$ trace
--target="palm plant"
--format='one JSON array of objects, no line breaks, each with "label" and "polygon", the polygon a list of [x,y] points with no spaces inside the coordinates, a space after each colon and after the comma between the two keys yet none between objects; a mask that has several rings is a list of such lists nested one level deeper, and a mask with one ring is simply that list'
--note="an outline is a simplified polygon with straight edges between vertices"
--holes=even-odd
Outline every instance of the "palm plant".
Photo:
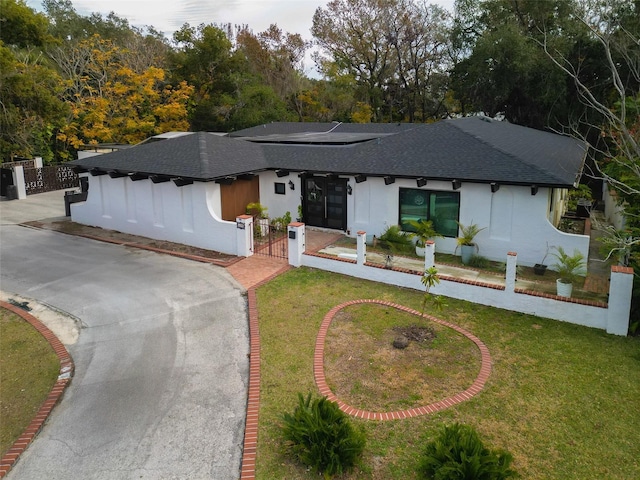
[{"label": "palm plant", "polygon": [[573,255],[567,254],[562,247],[555,247],[558,252],[553,254],[558,260],[553,266],[559,275],[559,281],[566,284],[571,284],[580,276],[586,273],[586,264],[584,256],[579,250],[575,249]]},{"label": "palm plant", "polygon": [[428,240],[437,237],[443,237],[434,229],[432,221],[428,220],[421,219],[419,220],[409,220],[408,223],[416,230],[409,233],[409,238],[417,238],[416,246],[423,248]]},{"label": "palm plant", "polygon": [[477,224],[471,223],[470,225],[466,226],[459,222],[456,222],[460,229],[461,235],[457,238],[457,242],[458,246],[468,245],[469,246],[475,246],[474,239],[477,234],[486,229],[486,227],[480,228]]}]

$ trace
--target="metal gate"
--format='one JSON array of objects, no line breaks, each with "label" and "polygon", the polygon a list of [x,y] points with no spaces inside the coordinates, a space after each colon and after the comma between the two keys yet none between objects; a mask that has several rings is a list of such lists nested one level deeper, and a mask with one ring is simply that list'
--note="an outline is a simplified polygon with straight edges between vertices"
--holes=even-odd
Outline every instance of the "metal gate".
[{"label": "metal gate", "polygon": [[288,259],[288,246],[287,225],[273,224],[267,219],[254,219],[253,228],[254,254],[268,256],[278,258]]},{"label": "metal gate", "polygon": [[13,185],[13,173],[12,169],[8,168],[0,168],[0,196],[7,196],[8,187]]}]

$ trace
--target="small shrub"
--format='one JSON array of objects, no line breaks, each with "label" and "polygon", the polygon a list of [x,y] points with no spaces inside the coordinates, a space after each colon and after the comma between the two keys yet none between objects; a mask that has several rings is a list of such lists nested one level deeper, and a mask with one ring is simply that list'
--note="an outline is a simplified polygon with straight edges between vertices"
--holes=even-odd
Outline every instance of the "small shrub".
[{"label": "small shrub", "polygon": [[482,269],[486,269],[489,267],[490,263],[488,259],[487,258],[480,255],[472,255],[469,260],[468,265],[469,266],[476,268]]},{"label": "small shrub", "polygon": [[363,433],[352,426],[347,415],[341,411],[336,403],[328,401],[325,397],[312,399],[311,393],[305,399],[302,394],[298,394],[299,402],[292,415],[284,413],[283,435],[289,443],[290,451],[303,463],[321,473],[327,478],[340,474],[352,468],[361,455],[365,445],[365,437]]},{"label": "small shrub", "polygon": [[437,437],[427,444],[424,457],[421,462],[420,471],[422,478],[432,480],[499,480],[517,477],[517,473],[509,467],[513,459],[510,453],[499,450],[491,451],[484,446],[479,436],[473,427],[456,423],[450,426],[445,425]]},{"label": "small shrub", "polygon": [[409,236],[402,231],[399,225],[392,225],[387,227],[383,233],[378,238],[378,243],[381,247],[389,250],[393,253],[407,253],[412,251],[414,247]]}]

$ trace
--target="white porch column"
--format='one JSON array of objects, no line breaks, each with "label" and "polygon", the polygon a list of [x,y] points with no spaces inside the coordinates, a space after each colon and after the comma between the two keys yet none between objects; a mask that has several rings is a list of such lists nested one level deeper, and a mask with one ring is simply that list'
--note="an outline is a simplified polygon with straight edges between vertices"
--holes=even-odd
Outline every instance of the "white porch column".
[{"label": "white porch column", "polygon": [[300,267],[302,264],[302,256],[306,248],[305,237],[305,224],[300,222],[292,222],[287,226],[288,238],[288,258],[289,264],[295,267]]},{"label": "white porch column", "polygon": [[517,252],[508,252],[507,255],[506,273],[505,282],[505,291],[510,292],[514,292],[516,284]]},{"label": "white porch column", "polygon": [[17,199],[26,199],[27,197],[26,189],[26,185],[24,177],[24,166],[13,166],[13,182],[17,189]]},{"label": "white porch column", "polygon": [[250,215],[241,215],[236,218],[237,234],[237,255],[239,256],[248,257],[253,255],[253,217]]},{"label": "white porch column", "polygon": [[357,231],[357,265],[364,265],[366,262],[366,231]]},{"label": "white porch column", "polygon": [[628,332],[629,324],[631,303],[634,272],[631,267],[616,266],[612,266],[611,271],[609,295],[607,315],[607,333],[626,336]]},{"label": "white porch column", "polygon": [[428,240],[425,244],[425,259],[424,266],[425,270],[435,266],[435,242],[432,240]]}]

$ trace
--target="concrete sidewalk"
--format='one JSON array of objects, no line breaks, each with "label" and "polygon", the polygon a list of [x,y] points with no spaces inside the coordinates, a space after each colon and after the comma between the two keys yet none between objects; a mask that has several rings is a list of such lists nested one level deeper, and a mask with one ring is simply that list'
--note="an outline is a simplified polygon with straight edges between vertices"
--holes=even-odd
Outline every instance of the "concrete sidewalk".
[{"label": "concrete sidewalk", "polygon": [[0,197],[0,224],[4,225],[17,224],[33,221],[47,219],[57,219],[61,220],[65,219],[65,206],[64,201],[65,191],[73,191],[72,190],[61,190],[31,195],[22,200],[8,200],[4,197]]}]

